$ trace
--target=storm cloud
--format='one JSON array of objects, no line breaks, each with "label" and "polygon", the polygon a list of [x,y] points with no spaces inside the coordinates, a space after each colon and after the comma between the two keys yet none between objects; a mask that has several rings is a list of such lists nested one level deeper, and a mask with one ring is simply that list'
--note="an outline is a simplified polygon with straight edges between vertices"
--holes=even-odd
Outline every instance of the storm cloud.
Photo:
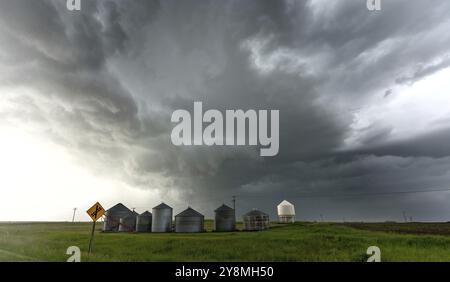
[{"label": "storm cloud", "polygon": [[[321,214],[332,220],[400,220],[405,210],[419,220],[447,220],[449,194],[444,191],[427,193],[422,190],[450,188],[450,157],[448,123],[450,111],[442,102],[450,102],[450,93],[439,84],[417,98],[409,90],[448,69],[450,54],[450,3],[446,1],[383,1],[382,10],[374,12],[366,10],[366,1],[216,1],[126,1],[100,0],[82,1],[82,11],[67,11],[64,0],[0,0],[0,115],[2,123],[22,127],[63,147],[81,163],[100,177],[119,179],[138,189],[151,189],[160,193],[161,199],[178,206],[189,204],[207,214],[222,202],[229,203],[232,195],[238,195],[238,212],[242,213],[251,208],[261,208],[273,215],[278,200],[287,199],[297,204],[299,219],[319,219]],[[277,156],[261,158],[256,147],[199,146],[177,147],[170,142],[172,112],[177,109],[193,110],[193,101],[202,101],[205,109],[276,109],[280,111],[280,151]],[[403,195],[388,194],[396,191],[412,191]],[[387,193],[381,196],[369,195],[378,192]]]}]

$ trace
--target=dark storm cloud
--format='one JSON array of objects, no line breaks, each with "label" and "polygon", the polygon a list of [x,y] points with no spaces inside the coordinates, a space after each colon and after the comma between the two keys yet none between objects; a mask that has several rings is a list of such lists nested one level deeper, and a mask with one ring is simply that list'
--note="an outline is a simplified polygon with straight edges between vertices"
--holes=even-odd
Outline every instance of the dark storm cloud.
[{"label": "dark storm cloud", "polygon": [[[426,157],[441,158],[450,156],[450,145],[448,141],[450,138],[450,129],[446,128],[447,129],[440,130],[426,134],[401,140],[386,142],[381,145],[370,146],[366,149],[357,150],[357,153],[367,154],[369,153],[381,156],[388,155],[406,157]],[[351,154],[355,154],[356,152],[352,150]]]},{"label": "dark storm cloud", "polygon": [[[139,188],[180,191],[183,200],[209,209],[236,194],[243,196],[242,210],[258,206],[272,211],[275,200],[313,193],[330,194],[401,190],[445,183],[449,179],[444,167],[450,163],[448,146],[439,146],[449,134],[443,133],[388,144],[393,127],[383,124],[371,124],[364,130],[368,133],[358,141],[365,149],[335,153],[352,130],[355,109],[363,108],[377,96],[381,97],[392,84],[413,82],[448,66],[448,12],[450,5],[447,1],[437,1],[432,4],[421,1],[385,1],[381,13],[372,13],[366,10],[364,1],[256,1],[83,1],[81,12],[68,12],[63,1],[5,0],[0,2],[0,82],[5,89],[30,88],[35,92],[9,102],[15,110],[1,113],[5,120],[28,120],[40,125],[47,137],[65,146],[83,161],[88,160],[94,170],[111,177],[117,177]],[[203,101],[204,109],[280,109],[280,154],[273,158],[259,158],[256,148],[214,147],[174,147],[170,141],[170,114],[177,108],[192,109],[193,101]],[[338,198],[322,200],[321,211],[315,210],[317,203],[300,201],[305,217],[314,218],[318,212],[339,214],[360,208],[357,203]],[[385,214],[373,211],[381,205],[368,202],[369,207],[362,217],[385,218],[393,207],[387,208]],[[394,199],[400,205],[408,206],[404,199]],[[165,180],[164,184],[154,180],[155,176]]]}]

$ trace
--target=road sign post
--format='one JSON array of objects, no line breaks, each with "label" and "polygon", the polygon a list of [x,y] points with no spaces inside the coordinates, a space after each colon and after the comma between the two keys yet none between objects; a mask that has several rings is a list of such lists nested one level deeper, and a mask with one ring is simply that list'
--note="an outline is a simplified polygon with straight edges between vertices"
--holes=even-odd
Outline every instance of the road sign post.
[{"label": "road sign post", "polygon": [[92,229],[90,238],[89,243],[88,251],[88,255],[91,253],[92,249],[93,237],[94,239],[96,221],[101,217],[104,215],[105,211],[103,207],[101,206],[99,202],[95,203],[90,209],[87,210],[88,215],[90,216],[93,221]]},{"label": "road sign post", "polygon": [[96,221],[94,221],[92,227],[91,235],[90,237],[88,250],[88,254],[90,254],[92,249],[92,245],[93,239],[95,233],[95,229]]}]

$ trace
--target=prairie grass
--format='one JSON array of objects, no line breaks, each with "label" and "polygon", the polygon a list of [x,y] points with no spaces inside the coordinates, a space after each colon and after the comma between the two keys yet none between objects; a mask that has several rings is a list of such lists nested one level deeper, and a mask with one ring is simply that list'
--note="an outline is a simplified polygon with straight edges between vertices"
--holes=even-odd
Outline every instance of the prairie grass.
[{"label": "prairie grass", "polygon": [[[78,246],[82,251],[82,261],[270,261],[363,261],[367,260],[366,249],[373,245],[380,247],[382,261],[450,261],[450,223],[423,224],[419,223],[397,224],[399,223],[348,224],[299,222],[291,225],[273,224],[271,229],[258,232],[246,232],[242,231],[230,232],[180,233],[103,233],[99,223],[95,235],[93,253],[88,257],[86,252],[92,223],[0,223],[0,261],[65,261],[68,257],[65,250],[70,246]],[[212,228],[212,221],[206,221],[205,226],[209,232]],[[243,226],[239,222],[238,229]]]}]

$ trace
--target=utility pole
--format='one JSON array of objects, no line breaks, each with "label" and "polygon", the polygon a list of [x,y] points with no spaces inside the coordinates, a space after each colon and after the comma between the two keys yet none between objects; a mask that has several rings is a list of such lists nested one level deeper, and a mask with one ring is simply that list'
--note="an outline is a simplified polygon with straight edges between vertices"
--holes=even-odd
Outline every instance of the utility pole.
[{"label": "utility pole", "polygon": [[321,213],[320,215],[322,223],[324,220],[323,219],[323,215]]},{"label": "utility pole", "polygon": [[409,221],[407,219],[407,217],[405,211],[403,211],[403,217],[405,222]]},{"label": "utility pole", "polygon": [[232,197],[233,207],[233,208],[236,212],[236,197],[234,194]]},{"label": "utility pole", "polygon": [[72,224],[74,222],[75,216],[75,215],[77,208],[73,208],[73,213]]}]

